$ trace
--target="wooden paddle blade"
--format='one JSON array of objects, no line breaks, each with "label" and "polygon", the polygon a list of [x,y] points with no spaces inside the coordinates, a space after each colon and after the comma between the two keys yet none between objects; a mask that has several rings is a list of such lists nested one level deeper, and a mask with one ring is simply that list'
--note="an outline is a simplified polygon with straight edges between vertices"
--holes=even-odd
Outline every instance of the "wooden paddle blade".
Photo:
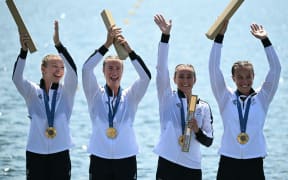
[{"label": "wooden paddle blade", "polygon": [[[115,25],[115,22],[112,16],[112,13],[109,11],[104,9],[101,13],[102,18],[107,30],[113,25]],[[116,51],[118,55],[121,60],[125,60],[128,56],[128,53],[122,45],[116,42],[113,43],[113,44]]]},{"label": "wooden paddle blade", "polygon": [[217,35],[221,29],[222,25],[224,21],[225,20],[229,20],[240,6],[244,1],[245,0],[231,0],[227,7],[224,10],[214,23],[210,28],[206,34],[206,37],[212,40],[214,40]]},{"label": "wooden paddle blade", "polygon": [[13,17],[20,32],[28,35],[30,40],[27,43],[28,48],[30,52],[31,53],[36,52],[34,51],[38,51],[37,50],[31,37],[24,23],[24,22],[21,17],[19,12],[16,7],[15,2],[14,4],[13,0],[6,0],[6,3]]}]

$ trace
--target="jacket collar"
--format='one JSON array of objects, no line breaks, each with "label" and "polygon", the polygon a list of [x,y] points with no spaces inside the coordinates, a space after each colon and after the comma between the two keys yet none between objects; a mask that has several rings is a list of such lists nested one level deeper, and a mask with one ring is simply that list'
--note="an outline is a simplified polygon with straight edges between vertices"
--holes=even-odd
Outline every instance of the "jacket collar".
[{"label": "jacket collar", "polygon": [[179,89],[177,89],[177,93],[180,98],[186,98],[185,94]]},{"label": "jacket collar", "polygon": [[[54,90],[58,89],[59,85],[59,83],[52,83],[51,87],[49,88]],[[40,83],[40,87],[41,89],[45,89],[45,82],[43,78],[41,78]]]}]

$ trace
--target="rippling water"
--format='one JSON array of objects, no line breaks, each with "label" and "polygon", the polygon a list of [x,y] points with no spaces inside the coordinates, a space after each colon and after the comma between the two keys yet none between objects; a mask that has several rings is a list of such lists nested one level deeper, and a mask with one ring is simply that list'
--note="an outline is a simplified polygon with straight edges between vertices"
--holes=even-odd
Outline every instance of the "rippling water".
[{"label": "rippling water", "polygon": [[[151,152],[158,139],[159,133],[158,107],[155,84],[157,48],[160,37],[160,32],[153,21],[153,14],[162,13],[173,21],[169,59],[169,67],[171,72],[178,62],[194,64],[197,72],[197,82],[193,92],[210,103],[214,117],[214,129],[215,141],[210,148],[202,148],[203,156],[202,167],[204,180],[215,179],[219,157],[217,153],[220,143],[222,131],[222,125],[216,103],[210,89],[207,69],[209,52],[212,42],[206,38],[205,34],[216,18],[230,1],[229,0],[213,1],[209,0],[193,1],[184,0],[180,1],[164,0],[134,0],[116,1],[110,0],[94,1],[90,0],[76,1],[61,0],[57,1],[14,0],[38,49],[36,53],[28,55],[28,59],[25,74],[28,79],[38,82],[40,74],[40,60],[47,53],[56,53],[52,42],[53,28],[53,20],[58,19],[60,23],[60,36],[63,43],[70,51],[77,64],[79,77],[79,85],[71,121],[71,125],[75,146],[71,151],[72,167],[72,180],[88,179],[89,158],[86,150],[91,130],[90,122],[81,82],[81,67],[85,60],[94,50],[104,43],[106,36],[106,30],[99,13],[104,9],[111,10],[117,25],[123,28],[123,32],[133,48],[144,60],[151,71],[153,78],[144,99],[140,103],[135,122],[135,127],[141,152],[138,156],[138,179],[149,180],[154,179],[158,157]],[[270,107],[264,129],[268,146],[268,155],[264,162],[265,171],[267,179],[287,180],[288,172],[287,158],[288,140],[288,127],[286,109],[288,100],[286,82],[288,78],[287,66],[288,50],[288,20],[287,1],[283,0],[272,1],[255,0],[244,2],[230,22],[224,43],[222,68],[228,83],[233,86],[230,76],[230,68],[236,59],[250,59],[255,66],[256,78],[253,85],[259,86],[262,81],[267,70],[266,58],[261,43],[251,36],[249,30],[249,24],[254,21],[263,24],[266,28],[278,54],[282,65],[282,74],[278,90]],[[0,4],[0,76],[1,80],[0,93],[0,179],[25,179],[25,148],[29,124],[26,107],[23,99],[16,90],[11,80],[13,66],[19,51],[19,42],[16,27],[6,5],[4,0]],[[136,74],[129,61],[125,61],[125,66],[122,86],[126,87],[132,83]],[[102,76],[101,69],[96,68],[96,73]],[[99,82],[104,85],[104,79]],[[116,52],[111,48],[111,53]]]}]

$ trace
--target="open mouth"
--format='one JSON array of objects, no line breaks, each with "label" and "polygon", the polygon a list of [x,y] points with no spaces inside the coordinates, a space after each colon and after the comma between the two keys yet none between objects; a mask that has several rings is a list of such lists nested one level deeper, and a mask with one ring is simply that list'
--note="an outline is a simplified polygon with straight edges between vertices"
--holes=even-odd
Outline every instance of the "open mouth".
[{"label": "open mouth", "polygon": [[61,75],[54,74],[53,76],[56,78],[61,78],[63,76]]},{"label": "open mouth", "polygon": [[191,85],[186,83],[181,85],[183,86],[181,87],[186,88],[190,88],[191,86]]},{"label": "open mouth", "polygon": [[116,77],[111,77],[110,80],[112,81],[116,81],[120,78]]},{"label": "open mouth", "polygon": [[249,88],[251,86],[247,85],[243,85],[240,87],[245,88]]}]

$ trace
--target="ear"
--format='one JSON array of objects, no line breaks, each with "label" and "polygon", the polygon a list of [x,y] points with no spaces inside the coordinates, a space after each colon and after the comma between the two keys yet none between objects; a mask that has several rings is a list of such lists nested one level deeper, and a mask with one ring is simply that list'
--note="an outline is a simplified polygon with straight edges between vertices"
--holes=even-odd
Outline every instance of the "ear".
[{"label": "ear", "polygon": [[231,76],[233,81],[236,82],[235,77],[233,75]]},{"label": "ear", "polygon": [[45,67],[43,66],[41,66],[41,70],[42,74],[45,74]]},{"label": "ear", "polygon": [[177,76],[174,76],[174,80],[173,78],[175,84],[177,84],[176,77]]}]

